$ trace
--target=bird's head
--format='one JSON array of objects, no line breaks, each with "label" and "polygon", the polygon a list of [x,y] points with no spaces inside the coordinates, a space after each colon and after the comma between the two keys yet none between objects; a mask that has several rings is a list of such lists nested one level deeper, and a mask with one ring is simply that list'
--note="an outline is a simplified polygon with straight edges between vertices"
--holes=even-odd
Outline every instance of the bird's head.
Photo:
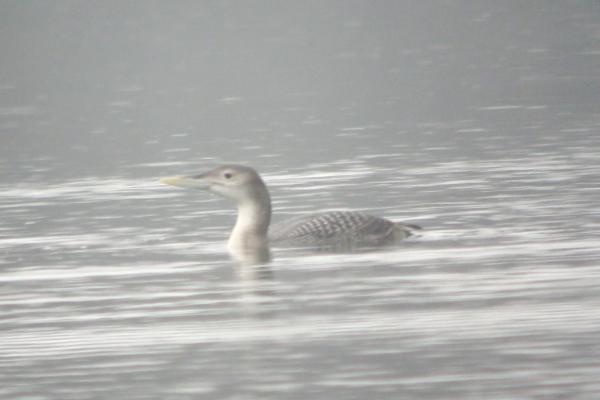
[{"label": "bird's head", "polygon": [[210,191],[226,198],[234,200],[239,204],[249,200],[256,199],[257,196],[269,196],[265,185],[258,173],[252,168],[240,165],[223,165],[211,170],[197,175],[164,177],[159,181],[162,183],[180,187],[202,189]]}]

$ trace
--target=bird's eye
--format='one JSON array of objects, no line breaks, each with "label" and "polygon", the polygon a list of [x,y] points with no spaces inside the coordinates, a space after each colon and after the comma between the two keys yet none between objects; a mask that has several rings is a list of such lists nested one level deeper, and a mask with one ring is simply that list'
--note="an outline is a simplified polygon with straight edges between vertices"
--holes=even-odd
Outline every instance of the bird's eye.
[{"label": "bird's eye", "polygon": [[230,179],[232,177],[232,173],[228,172],[225,172],[223,176],[224,176],[225,179]]}]

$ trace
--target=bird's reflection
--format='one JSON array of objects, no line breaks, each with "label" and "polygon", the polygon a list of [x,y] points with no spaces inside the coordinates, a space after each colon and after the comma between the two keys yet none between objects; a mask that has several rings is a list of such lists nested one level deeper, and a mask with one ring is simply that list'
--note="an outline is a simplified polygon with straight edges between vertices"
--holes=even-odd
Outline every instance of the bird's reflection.
[{"label": "bird's reflection", "polygon": [[280,307],[279,296],[276,290],[277,284],[275,280],[273,271],[268,264],[248,265],[240,263],[236,263],[234,269],[240,285],[240,295],[239,300],[244,314],[250,317],[258,317],[262,318],[274,316]]},{"label": "bird's reflection", "polygon": [[246,282],[254,282],[258,283],[263,282],[268,282],[273,280],[274,276],[272,269],[268,265],[264,264],[260,265],[248,265],[236,264],[235,268],[236,274],[241,281]]}]

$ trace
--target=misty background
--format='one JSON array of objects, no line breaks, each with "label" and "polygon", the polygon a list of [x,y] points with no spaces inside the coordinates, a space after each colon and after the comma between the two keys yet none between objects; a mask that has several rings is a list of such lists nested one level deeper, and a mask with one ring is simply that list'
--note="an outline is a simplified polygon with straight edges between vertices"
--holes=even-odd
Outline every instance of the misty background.
[{"label": "misty background", "polygon": [[[0,399],[279,399],[462,399],[596,399],[600,390],[600,264],[600,162],[600,1],[526,1],[84,1],[0,0]],[[208,193],[159,185],[160,176],[200,173],[223,162],[243,163],[257,167],[272,193],[275,220],[322,210],[350,209],[423,226],[423,234],[377,252],[342,254],[307,254],[274,247],[270,265],[242,269],[231,262],[225,244],[236,214],[231,204]]]},{"label": "misty background", "polygon": [[[129,174],[134,163],[212,158],[274,168],[283,161],[297,167],[311,163],[358,157],[366,151],[362,143],[403,144],[420,148],[434,141],[445,148],[446,157],[466,149],[476,158],[484,152],[476,143],[480,136],[495,136],[507,141],[514,136],[529,136],[531,141],[550,142],[560,128],[573,128],[597,117],[599,8],[596,1],[465,2],[459,1],[410,2],[316,1],[294,2],[262,1],[234,2],[158,2],[2,1],[0,17],[0,63],[1,148],[3,180],[12,182],[32,176],[31,168],[57,169],[61,175]],[[361,141],[346,138],[352,127],[362,127]]]}]

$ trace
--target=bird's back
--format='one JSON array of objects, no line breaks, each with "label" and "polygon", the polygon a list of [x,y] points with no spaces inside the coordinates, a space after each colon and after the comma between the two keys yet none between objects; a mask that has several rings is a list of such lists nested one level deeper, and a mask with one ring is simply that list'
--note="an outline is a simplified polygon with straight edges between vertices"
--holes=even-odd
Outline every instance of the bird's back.
[{"label": "bird's back", "polygon": [[411,235],[414,229],[420,229],[416,226],[396,223],[386,219],[358,212],[344,211],[335,211],[304,216],[281,222],[272,226],[269,231],[269,238],[272,243],[285,246],[312,247],[327,249],[347,249],[365,247],[374,247],[394,244]]}]

